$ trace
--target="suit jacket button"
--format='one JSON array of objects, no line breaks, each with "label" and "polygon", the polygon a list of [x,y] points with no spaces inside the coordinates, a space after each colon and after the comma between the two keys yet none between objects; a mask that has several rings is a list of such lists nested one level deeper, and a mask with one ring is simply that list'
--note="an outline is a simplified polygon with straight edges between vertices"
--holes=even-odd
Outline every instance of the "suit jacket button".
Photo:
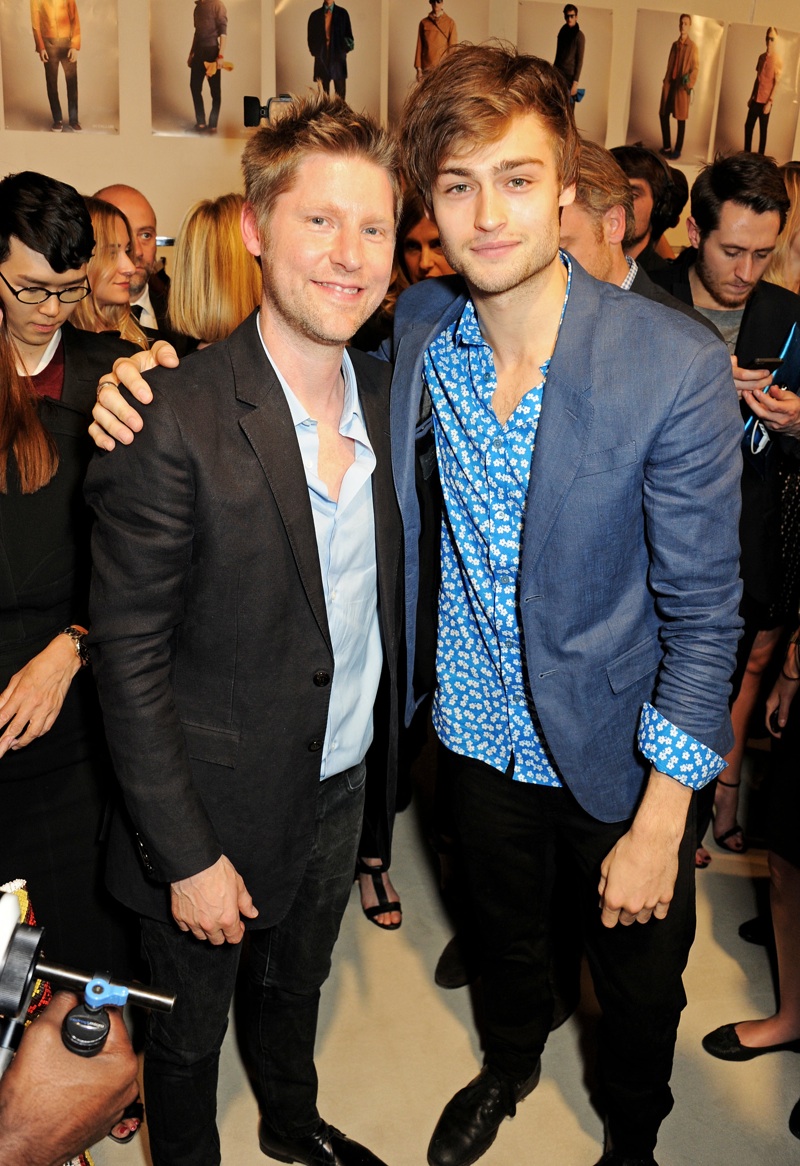
[{"label": "suit jacket button", "polygon": [[323,742],[317,739],[313,739],[309,744],[308,749],[311,752],[315,752],[320,751],[323,747]]},{"label": "suit jacket button", "polygon": [[314,685],[320,687],[326,687],[330,682],[331,678],[329,673],[323,670],[321,670],[314,673],[313,680]]}]

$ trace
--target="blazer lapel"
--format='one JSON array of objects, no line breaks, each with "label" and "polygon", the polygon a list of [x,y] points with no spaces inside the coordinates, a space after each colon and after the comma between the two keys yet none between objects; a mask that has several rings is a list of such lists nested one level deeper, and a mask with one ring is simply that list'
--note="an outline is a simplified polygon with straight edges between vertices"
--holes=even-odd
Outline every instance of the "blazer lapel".
[{"label": "blazer lapel", "polygon": [[241,417],[239,424],[249,441],[265,475],[281,517],[309,603],[328,646],[332,649],[330,638],[316,537],[306,477],[290,411],[278,379],[260,344],[255,317],[251,315],[231,337],[229,343],[236,398],[253,409]]},{"label": "blazer lapel", "polygon": [[594,409],[591,399],[592,378],[589,360],[595,323],[600,307],[597,292],[585,274],[573,261],[573,277],[569,300],[548,374],[532,463],[523,534],[521,570],[524,578],[534,569],[583,458],[594,418]]}]

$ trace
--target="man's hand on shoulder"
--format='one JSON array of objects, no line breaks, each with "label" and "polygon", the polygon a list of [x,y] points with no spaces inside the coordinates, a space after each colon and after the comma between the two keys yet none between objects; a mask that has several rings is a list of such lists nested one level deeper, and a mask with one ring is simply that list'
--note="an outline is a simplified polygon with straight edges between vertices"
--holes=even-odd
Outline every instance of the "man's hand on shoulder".
[{"label": "man's hand on shoulder", "polygon": [[179,359],[173,347],[165,341],[156,341],[150,350],[139,352],[128,358],[123,357],[114,362],[113,371],[101,377],[97,392],[97,400],[92,412],[93,421],[89,428],[89,434],[99,448],[109,451],[115,447],[115,443],[130,444],[143,425],[140,413],[126,402],[117,386],[121,384],[128,389],[139,403],[146,405],[152,401],[152,392],[140,374],[159,366],[176,367],[179,363]]},{"label": "man's hand on shoulder", "polygon": [[686,818],[692,790],[672,778],[651,770],[647,788],[631,827],[618,841],[603,861],[598,889],[600,898],[601,920],[604,926],[611,928],[618,924],[646,923],[653,915],[657,919],[666,918],[673,895],[678,871],[678,852],[685,828]]},{"label": "man's hand on shoulder", "polygon": [[190,931],[199,940],[208,940],[215,945],[240,942],[245,932],[240,915],[253,919],[259,914],[241,877],[226,856],[222,855],[212,866],[185,879],[171,884],[172,914],[179,928],[184,931]]}]

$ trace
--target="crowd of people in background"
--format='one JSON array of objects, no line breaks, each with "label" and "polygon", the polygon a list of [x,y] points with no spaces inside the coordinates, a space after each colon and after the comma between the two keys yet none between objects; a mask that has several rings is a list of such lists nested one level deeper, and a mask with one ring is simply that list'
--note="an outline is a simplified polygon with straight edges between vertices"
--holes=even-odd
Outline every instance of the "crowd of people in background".
[{"label": "crowd of people in background", "polygon": [[[383,1166],[380,1159],[318,1116],[313,1051],[317,1003],[354,875],[367,919],[389,931],[402,925],[401,899],[389,876],[398,743],[429,710],[435,654],[433,714],[451,806],[443,828],[464,872],[473,966],[454,981],[483,976],[487,1065],[446,1105],[429,1145],[430,1166],[469,1166],[539,1081],[541,1055],[558,1006],[552,976],[551,861],[559,844],[577,857],[584,946],[604,1015],[602,1068],[608,1110],[603,1166],[653,1165],[658,1127],[672,1106],[669,1079],[694,921],[693,872],[712,861],[703,839],[737,855],[749,846],[737,804],[746,745],[757,716],[772,739],[773,776],[767,831],[773,917],[761,929],[777,951],[781,998],[774,1017],[725,1024],[702,1042],[713,1057],[741,1061],[800,1045],[800,653],[800,399],[778,386],[793,326],[800,350],[800,164],[743,151],[704,167],[689,192],[684,174],[641,144],[608,149],[576,136],[572,84],[546,63],[496,47],[458,45],[431,68],[422,57],[397,141],[336,97],[310,97],[255,134],[244,153],[245,191],[199,201],[187,210],[165,273],[156,256],[156,215],[144,191],[116,183],[85,197],[53,176],[24,171],[0,181],[0,529],[4,556],[0,688],[0,783],[4,797],[0,881],[25,876],[54,963],[112,965],[122,978],[139,974],[138,915],[151,972],[165,989],[187,975],[207,987],[192,1010],[151,1020],[145,1076],[155,1166],[217,1164],[216,1067],[244,931],[250,931],[248,1063],[261,1111],[260,1148],[275,1159],[333,1166]],[[117,1120],[134,1095],[122,1070],[107,1114]],[[685,119],[666,87],[661,129],[678,119],[677,159]],[[585,401],[599,379],[612,383],[590,421]],[[689,201],[686,250],[667,240]],[[142,1111],[127,1109],[117,1140],[135,1137]],[[264,756],[284,767],[283,782],[260,782]],[[237,796],[220,795],[219,770],[239,775]],[[112,849],[111,895],[103,883],[106,846]],[[80,1136],[100,1134],[94,1109]],[[266,821],[271,845],[253,858]],[[800,1138],[800,1101],[789,1127]]]}]

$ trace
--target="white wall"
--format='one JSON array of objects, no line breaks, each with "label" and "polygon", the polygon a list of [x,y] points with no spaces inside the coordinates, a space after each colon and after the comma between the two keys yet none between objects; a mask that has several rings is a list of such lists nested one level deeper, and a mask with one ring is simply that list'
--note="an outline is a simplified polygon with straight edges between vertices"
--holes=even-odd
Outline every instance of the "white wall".
[{"label": "white wall", "polygon": [[[201,196],[213,197],[241,186],[239,163],[243,139],[220,134],[214,139],[153,134],[151,126],[149,16],[149,0],[103,0],[112,11],[118,7],[120,100],[119,105],[119,132],[94,132],[87,128],[82,134],[53,134],[42,131],[6,129],[4,111],[0,111],[0,165],[3,174],[36,168],[73,184],[88,193],[110,182],[126,182],[143,189],[157,210],[159,234],[175,234],[186,207]],[[638,3],[634,0],[616,0],[610,5],[613,15],[606,145],[618,145],[626,140],[637,13],[639,7],[663,13],[666,0]],[[796,0],[708,0],[692,14],[765,29],[769,24],[800,32],[800,11]],[[275,8],[282,10],[288,0],[255,0],[261,4],[260,55],[260,98],[275,94]],[[378,40],[373,47],[371,62],[379,62],[382,73],[380,104],[383,117],[388,113],[388,67],[390,40],[390,5],[401,0],[369,0],[376,16],[380,12]],[[516,42],[522,0],[484,0],[487,34]],[[191,28],[191,0],[155,0],[160,7],[173,9],[181,29]],[[28,28],[17,51],[31,54],[26,66],[39,69],[38,82],[43,92],[44,81]],[[458,23],[460,0],[447,0],[447,9]],[[468,6],[470,22],[482,27],[472,0]],[[425,0],[402,0],[403,5],[414,3],[425,15]],[[800,159],[800,141],[796,135],[791,155]],[[13,0],[15,7],[28,10],[27,0]],[[685,166],[691,183],[697,167]],[[223,77],[223,91],[233,76]],[[86,55],[78,68],[89,67]],[[682,6],[675,5],[675,24]],[[4,11],[12,0],[1,0]],[[110,73],[116,65],[109,60]]]}]

